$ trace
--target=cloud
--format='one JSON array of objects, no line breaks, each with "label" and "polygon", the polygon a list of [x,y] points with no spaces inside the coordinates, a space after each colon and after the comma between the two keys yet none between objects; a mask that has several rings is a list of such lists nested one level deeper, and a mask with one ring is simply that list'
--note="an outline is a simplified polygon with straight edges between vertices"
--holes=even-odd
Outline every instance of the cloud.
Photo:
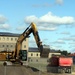
[{"label": "cloud", "polygon": [[63,0],[56,0],[56,4],[61,5],[63,4]]},{"label": "cloud", "polygon": [[75,19],[73,17],[69,16],[60,17],[52,14],[53,13],[49,12],[48,13],[40,17],[39,18],[34,15],[29,16],[25,17],[25,22],[28,23],[34,22],[40,24],[45,24],[43,23],[48,24],[58,25],[65,24],[73,24],[75,21]]},{"label": "cloud", "polygon": [[52,7],[54,5],[50,3],[45,3],[44,2],[43,7]]},{"label": "cloud", "polygon": [[29,42],[32,43],[36,43],[35,39],[34,38],[34,37],[30,39]]},{"label": "cloud", "polygon": [[29,46],[32,47],[37,47],[36,41],[35,41],[34,37],[30,39],[29,42]]},{"label": "cloud", "polygon": [[46,28],[42,26],[38,26],[39,31],[40,30],[44,30],[51,31],[57,30],[57,27],[48,27]]},{"label": "cloud", "polygon": [[24,17],[26,18],[24,19],[25,23],[30,24],[32,22],[38,23],[39,17],[38,19],[35,15],[31,15],[31,16]]},{"label": "cloud", "polygon": [[62,40],[58,40],[56,41],[55,42],[55,43],[60,44],[64,44],[66,43]]},{"label": "cloud", "polygon": [[36,15],[32,15],[25,17],[25,19],[24,20],[26,24],[30,24],[32,22],[36,23],[39,27],[39,29],[44,30],[56,30],[57,28],[57,26],[64,25],[71,25],[75,23],[75,21],[74,17],[68,16],[62,16],[64,17],[57,16],[50,12],[48,12],[48,13],[40,17],[34,16]]},{"label": "cloud", "polygon": [[32,7],[39,8],[40,7],[44,7],[42,8],[47,7],[52,7],[57,5],[55,4],[59,5],[63,5],[63,0],[55,0],[53,3],[49,2],[51,3],[47,2],[40,4],[36,3],[38,4],[33,4]]},{"label": "cloud", "polygon": [[60,34],[69,35],[70,35],[70,32],[65,31]]},{"label": "cloud", "polygon": [[0,24],[0,29],[5,30],[10,30],[10,25],[8,24]]},{"label": "cloud", "polygon": [[40,7],[40,5],[38,4],[33,4],[32,7]]},{"label": "cloud", "polygon": [[54,15],[50,12],[47,13],[47,14],[39,18],[39,22],[42,23],[46,23],[58,25],[63,24],[71,24],[75,22],[75,19],[73,17],[67,16],[61,17]]},{"label": "cloud", "polygon": [[55,5],[50,3],[45,2],[47,3],[43,3],[42,5],[38,4],[33,4],[32,7],[37,7],[35,8],[44,7],[51,7]]},{"label": "cloud", "polygon": [[6,23],[8,21],[6,17],[4,15],[0,15],[0,29],[3,30],[10,30],[10,25]]},{"label": "cloud", "polygon": [[[75,42],[70,42],[72,43],[68,43],[71,44],[75,45]],[[75,47],[75,46],[74,45],[74,47]]]},{"label": "cloud", "polygon": [[64,37],[66,38],[62,38],[62,40],[69,41],[74,41],[75,39],[75,37]]},{"label": "cloud", "polygon": [[0,16],[0,24],[4,24],[7,20],[7,18],[5,16],[1,15]]},{"label": "cloud", "polygon": [[61,49],[62,51],[62,46],[51,46],[50,44],[50,49],[54,49],[57,50]]},{"label": "cloud", "polygon": [[71,37],[75,37],[75,35],[71,35]]},{"label": "cloud", "polygon": [[59,40],[52,42],[49,43],[53,44],[65,44],[65,42],[64,41],[59,39]]},{"label": "cloud", "polygon": [[24,26],[20,26],[15,29],[17,30],[25,30],[27,28]]}]

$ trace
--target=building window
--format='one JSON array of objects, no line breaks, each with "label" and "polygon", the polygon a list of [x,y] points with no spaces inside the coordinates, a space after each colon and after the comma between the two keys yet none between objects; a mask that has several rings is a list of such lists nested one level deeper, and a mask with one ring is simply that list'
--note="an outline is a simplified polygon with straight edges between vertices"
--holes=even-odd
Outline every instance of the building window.
[{"label": "building window", "polygon": [[11,42],[13,39],[14,38],[11,38]]},{"label": "building window", "polygon": [[24,48],[26,48],[26,45],[24,45]]},{"label": "building window", "polygon": [[5,40],[5,37],[3,37],[3,40]]},{"label": "building window", "polygon": [[13,47],[13,45],[10,46]]},{"label": "building window", "polygon": [[38,59],[36,59],[36,62],[38,62]]},{"label": "building window", "polygon": [[33,61],[31,58],[31,63]]},{"label": "building window", "polygon": [[4,48],[4,45],[3,46]]},{"label": "building window", "polygon": [[17,38],[15,38],[15,41],[17,41]]},{"label": "building window", "polygon": [[7,47],[9,46],[8,44]]},{"label": "building window", "polygon": [[9,40],[8,36],[7,39],[8,40]]},{"label": "building window", "polygon": [[38,54],[35,55],[38,56]]},{"label": "building window", "polygon": [[0,39],[1,41],[1,37]]},{"label": "building window", "polygon": [[25,40],[26,42],[26,39]]},{"label": "building window", "polygon": [[32,56],[33,56],[32,52],[31,55]]}]

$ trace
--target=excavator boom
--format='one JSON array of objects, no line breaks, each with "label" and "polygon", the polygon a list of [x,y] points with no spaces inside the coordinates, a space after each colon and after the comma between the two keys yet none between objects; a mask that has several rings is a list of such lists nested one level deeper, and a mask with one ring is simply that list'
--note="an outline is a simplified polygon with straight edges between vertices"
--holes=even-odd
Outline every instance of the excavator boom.
[{"label": "excavator boom", "polygon": [[32,32],[34,36],[38,49],[40,53],[40,56],[46,58],[44,57],[48,57],[50,50],[50,48],[46,45],[42,45],[42,43],[40,39],[39,35],[36,25],[37,24],[31,23]]},{"label": "excavator boom", "polygon": [[[14,52],[13,51],[11,55],[9,55],[9,58],[7,60],[11,61],[13,63],[18,63],[22,65],[23,65],[22,61],[22,58],[24,58],[23,61],[26,61],[27,63],[27,50],[21,50],[21,46],[24,39],[25,39],[32,33],[35,39],[38,49],[40,53],[40,57],[47,58],[49,54],[50,50],[49,46],[47,45],[42,45],[42,43],[40,39],[39,34],[37,29],[36,24],[35,24],[32,22],[29,27],[27,27],[25,31],[19,36],[17,41],[16,44]],[[8,63],[6,62],[2,63],[5,65]],[[21,54],[24,53],[26,54]]]},{"label": "excavator boom", "polygon": [[[37,46],[40,53],[40,56],[43,57],[48,57],[48,56],[50,49],[48,48],[46,48],[43,46],[39,36],[39,34],[36,26],[37,25],[32,22],[29,27],[27,27],[25,31],[20,35],[17,41],[14,53],[13,52],[13,56],[16,58],[14,59],[19,58],[19,54],[23,40],[27,38],[31,33],[33,33]],[[45,44],[45,46],[46,46],[46,45]]]}]

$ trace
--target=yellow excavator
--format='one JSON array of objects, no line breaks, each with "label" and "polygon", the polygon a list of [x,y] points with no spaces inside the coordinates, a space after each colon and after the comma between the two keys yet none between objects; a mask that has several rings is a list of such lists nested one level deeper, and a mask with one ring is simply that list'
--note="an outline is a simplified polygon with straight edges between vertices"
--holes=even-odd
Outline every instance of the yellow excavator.
[{"label": "yellow excavator", "polygon": [[[21,47],[22,43],[24,40],[25,39],[32,33],[35,39],[38,49],[40,53],[40,57],[46,58],[47,57],[48,57],[50,50],[51,49],[47,48],[47,45],[45,49],[44,45],[42,45],[42,43],[40,39],[38,31],[35,23],[32,22],[29,27],[27,27],[25,31],[20,35],[17,41],[14,52],[12,53],[11,54],[8,59],[10,61],[14,63],[15,62],[17,62],[21,64],[22,65],[23,65],[22,60],[22,56]],[[4,66],[5,65],[8,63],[4,62]],[[27,52],[23,50],[24,51],[23,54],[24,52],[27,53]],[[27,55],[25,53],[26,56],[24,57],[27,57]],[[24,60],[27,61],[27,58]]]}]

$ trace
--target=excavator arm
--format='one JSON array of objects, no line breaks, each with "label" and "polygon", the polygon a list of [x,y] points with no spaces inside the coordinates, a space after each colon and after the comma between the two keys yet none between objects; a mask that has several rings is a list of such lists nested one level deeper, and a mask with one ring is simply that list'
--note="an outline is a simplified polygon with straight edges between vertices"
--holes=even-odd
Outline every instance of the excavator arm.
[{"label": "excavator arm", "polygon": [[36,25],[37,24],[31,23],[32,32],[34,36],[38,49],[40,53],[40,56],[46,58],[44,57],[48,57],[50,50],[49,46],[47,45],[42,45],[42,43],[40,39],[39,35]]},{"label": "excavator arm", "polygon": [[40,39],[36,25],[33,23],[31,23],[29,27],[27,27],[25,31],[20,35],[17,41],[14,53],[13,52],[13,56],[16,58],[14,59],[19,58],[19,54],[23,40],[27,38],[31,33],[33,33],[36,43],[38,47],[39,53],[40,51],[40,56],[43,57],[48,57],[48,56],[50,49],[48,48],[44,48],[41,41],[40,40]]}]

